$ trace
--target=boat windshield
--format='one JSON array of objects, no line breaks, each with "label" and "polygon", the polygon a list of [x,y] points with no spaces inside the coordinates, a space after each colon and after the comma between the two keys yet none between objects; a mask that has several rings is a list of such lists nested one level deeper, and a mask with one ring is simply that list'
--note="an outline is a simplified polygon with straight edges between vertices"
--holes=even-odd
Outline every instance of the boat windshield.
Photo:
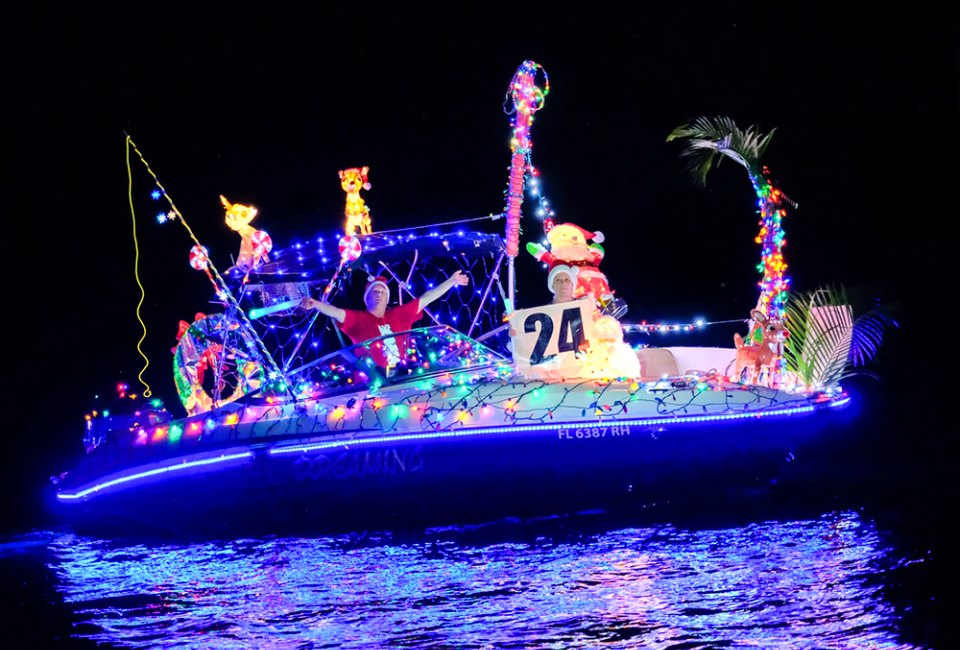
[{"label": "boat windshield", "polygon": [[478,370],[509,361],[488,347],[448,326],[430,326],[378,337],[333,352],[288,373],[288,377],[298,395],[320,396],[396,384],[444,373]]}]

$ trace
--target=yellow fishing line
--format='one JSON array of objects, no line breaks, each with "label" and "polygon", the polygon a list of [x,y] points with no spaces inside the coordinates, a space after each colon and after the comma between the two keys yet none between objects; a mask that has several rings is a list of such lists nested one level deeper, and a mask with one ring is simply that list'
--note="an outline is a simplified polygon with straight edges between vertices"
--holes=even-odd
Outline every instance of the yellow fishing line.
[{"label": "yellow fishing line", "polygon": [[141,291],[141,295],[136,310],[136,316],[142,327],[143,333],[137,344],[137,350],[146,362],[137,377],[144,386],[143,396],[147,398],[152,397],[152,391],[143,376],[149,365],[149,359],[140,347],[147,335],[147,327],[140,314],[140,310],[145,298],[145,290],[139,278],[139,248],[137,238],[135,211],[132,194],[132,172],[130,162],[130,147],[131,141],[128,135],[126,142],[126,163],[128,175],[128,199],[131,211],[132,229],[135,253],[134,268],[134,274],[136,282]]},{"label": "yellow fishing line", "polygon": [[[207,267],[215,279],[214,283],[219,296],[237,310],[237,317],[245,322],[253,336],[253,340],[263,357],[269,365],[273,375],[277,377],[282,376],[282,372],[261,339],[257,336],[245,314],[228,288],[226,283],[213,263],[208,260]],[[171,208],[167,215],[170,220],[177,219],[183,225],[192,241],[199,247],[203,247],[181,213],[136,145],[127,135],[127,158],[128,176],[130,172],[130,157],[129,153],[131,149],[135,152],[154,181],[156,186]],[[132,179],[131,182],[130,196],[131,208],[133,214],[132,191]],[[140,305],[144,301],[142,293]],[[144,337],[147,331],[144,325]],[[150,396],[145,391],[144,396]],[[138,320],[139,318],[139,304],[138,306]]]}]

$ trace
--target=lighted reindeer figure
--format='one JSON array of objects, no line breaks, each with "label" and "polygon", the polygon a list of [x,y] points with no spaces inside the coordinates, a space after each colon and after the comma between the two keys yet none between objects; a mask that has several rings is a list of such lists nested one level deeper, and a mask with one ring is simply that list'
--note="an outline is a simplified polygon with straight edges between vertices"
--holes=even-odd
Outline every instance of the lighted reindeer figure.
[{"label": "lighted reindeer figure", "polygon": [[780,362],[783,352],[783,342],[790,334],[784,327],[782,321],[769,319],[759,310],[755,309],[751,311],[751,318],[754,323],[746,340],[737,333],[733,334],[736,350],[734,379],[742,382],[760,384],[761,380],[773,387],[778,387],[780,376]]},{"label": "lighted reindeer figure", "polygon": [[338,171],[342,188],[346,193],[344,235],[350,235],[355,234],[366,235],[371,233],[371,221],[369,209],[360,195],[361,189],[368,190],[372,187],[368,180],[369,167],[365,166],[359,168],[351,168]]},{"label": "lighted reindeer figure", "polygon": [[257,266],[262,262],[269,262],[268,254],[272,248],[272,240],[266,231],[256,229],[249,223],[259,214],[256,207],[233,203],[220,194],[221,202],[225,209],[225,221],[227,226],[239,234],[242,240],[239,255],[236,263],[239,268],[249,271]]}]

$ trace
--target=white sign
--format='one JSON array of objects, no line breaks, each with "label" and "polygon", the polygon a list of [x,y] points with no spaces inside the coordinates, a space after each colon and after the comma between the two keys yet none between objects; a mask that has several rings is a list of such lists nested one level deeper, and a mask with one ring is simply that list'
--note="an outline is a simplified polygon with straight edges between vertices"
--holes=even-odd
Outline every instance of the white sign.
[{"label": "white sign", "polygon": [[575,377],[581,374],[583,342],[591,339],[596,312],[596,306],[593,300],[579,300],[569,302],[551,304],[513,311],[509,320],[513,357],[518,370],[525,376],[532,378],[554,378]]}]

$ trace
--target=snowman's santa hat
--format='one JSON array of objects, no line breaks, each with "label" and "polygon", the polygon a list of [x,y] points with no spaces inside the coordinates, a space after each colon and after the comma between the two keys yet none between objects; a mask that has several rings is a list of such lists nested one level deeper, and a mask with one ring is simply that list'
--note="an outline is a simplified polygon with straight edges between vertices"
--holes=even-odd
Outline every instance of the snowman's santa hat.
[{"label": "snowman's santa hat", "polygon": [[602,232],[598,231],[591,232],[575,224],[569,223],[555,224],[547,233],[547,237],[550,242],[569,240],[578,234],[587,242],[601,243],[605,240]]}]

